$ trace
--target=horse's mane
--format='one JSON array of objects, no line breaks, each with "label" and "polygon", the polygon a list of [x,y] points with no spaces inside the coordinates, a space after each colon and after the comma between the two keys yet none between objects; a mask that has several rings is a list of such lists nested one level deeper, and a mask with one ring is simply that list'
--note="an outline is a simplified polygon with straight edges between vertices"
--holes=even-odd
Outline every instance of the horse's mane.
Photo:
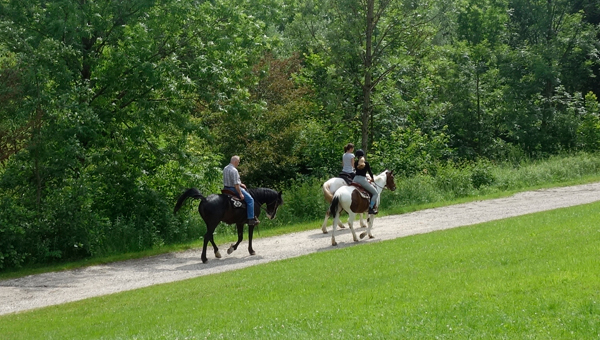
[{"label": "horse's mane", "polygon": [[388,170],[384,170],[384,171],[374,177],[378,177],[384,175],[388,172]]},{"label": "horse's mane", "polygon": [[248,189],[248,191],[255,200],[264,203],[268,201],[272,201],[278,198],[279,194],[278,192],[272,189],[268,188],[252,188]]}]

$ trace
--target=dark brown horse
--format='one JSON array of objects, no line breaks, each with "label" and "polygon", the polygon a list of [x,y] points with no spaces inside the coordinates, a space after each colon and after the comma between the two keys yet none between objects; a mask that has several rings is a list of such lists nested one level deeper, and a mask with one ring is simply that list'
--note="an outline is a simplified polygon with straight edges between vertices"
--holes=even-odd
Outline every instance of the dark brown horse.
[{"label": "dark brown horse", "polygon": [[[246,206],[236,207],[230,196],[223,194],[212,194],[205,198],[197,188],[189,188],[179,198],[174,209],[175,214],[188,198],[201,199],[198,209],[199,213],[206,224],[207,230],[205,234],[201,259],[203,263],[207,262],[206,250],[208,242],[212,244],[216,258],[222,258],[214,241],[213,234],[220,221],[229,224],[237,224],[238,239],[237,243],[231,245],[228,251],[228,255],[235,251],[243,239],[243,228],[247,221]],[[261,206],[265,203],[267,217],[271,219],[275,218],[279,206],[283,204],[281,193],[271,189],[265,188],[247,189],[256,202],[254,206],[256,218],[260,215]],[[254,226],[249,226],[248,236],[249,240],[249,246],[248,248],[250,255],[255,255],[252,245]]]}]

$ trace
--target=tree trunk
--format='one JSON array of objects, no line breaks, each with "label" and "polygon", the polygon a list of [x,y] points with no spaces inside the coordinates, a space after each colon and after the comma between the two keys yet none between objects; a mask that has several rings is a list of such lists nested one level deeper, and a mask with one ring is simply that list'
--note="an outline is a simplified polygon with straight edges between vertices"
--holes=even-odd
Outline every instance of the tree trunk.
[{"label": "tree trunk", "polygon": [[372,76],[372,42],[374,27],[374,0],[368,0],[367,3],[366,32],[366,41],[364,63],[364,73],[363,96],[363,101],[361,125],[362,138],[361,143],[362,149],[366,152],[368,151],[369,139],[369,124],[371,109]]}]

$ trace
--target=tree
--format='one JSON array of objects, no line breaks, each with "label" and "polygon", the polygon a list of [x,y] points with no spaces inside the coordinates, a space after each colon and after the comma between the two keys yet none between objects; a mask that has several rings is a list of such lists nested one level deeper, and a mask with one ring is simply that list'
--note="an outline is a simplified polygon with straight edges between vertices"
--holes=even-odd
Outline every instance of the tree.
[{"label": "tree", "polygon": [[582,13],[575,10],[573,2],[564,0],[530,1],[513,0],[509,2],[510,14],[508,25],[509,33],[507,41],[508,49],[501,57],[500,76],[505,78],[507,86],[504,95],[505,106],[503,117],[503,123],[507,131],[507,141],[520,145],[530,154],[546,154],[572,148],[575,144],[575,126],[580,117],[565,110],[563,93],[568,97],[587,92],[581,79],[586,79],[592,74],[591,66],[600,60],[593,54],[596,49],[598,29],[583,20]]},{"label": "tree", "polygon": [[432,5],[426,2],[404,2],[396,0],[331,0],[324,3],[307,2],[303,10],[303,15],[297,19],[302,21],[306,36],[312,40],[314,52],[325,55],[323,59],[331,62],[333,73],[329,76],[341,79],[345,86],[336,90],[342,90],[345,97],[350,99],[352,108],[356,109],[361,131],[360,135],[362,149],[367,150],[370,144],[369,136],[373,133],[374,108],[377,104],[374,97],[377,87],[400,65],[408,58],[416,56],[425,43],[435,32],[431,24],[438,10]]},{"label": "tree", "polygon": [[[200,107],[216,110],[239,111],[247,95],[245,82],[264,39],[258,24],[236,6],[224,1],[193,2],[138,0],[111,2],[87,1],[10,1],[0,1],[0,79],[11,86],[0,92],[7,105],[0,105],[0,122],[12,122],[0,137],[3,154],[8,155],[0,172],[0,221],[10,223],[8,230],[0,229],[0,239],[18,239],[5,246],[24,245],[5,261],[17,264],[23,261],[40,262],[61,258],[75,258],[106,252],[136,250],[194,237],[183,221],[172,216],[172,200],[182,187],[201,179],[214,179],[219,160],[211,152],[191,149],[188,141],[207,132],[192,119]],[[198,146],[210,145],[196,140]],[[21,218],[12,217],[16,210]],[[211,187],[210,180],[202,186]]]}]

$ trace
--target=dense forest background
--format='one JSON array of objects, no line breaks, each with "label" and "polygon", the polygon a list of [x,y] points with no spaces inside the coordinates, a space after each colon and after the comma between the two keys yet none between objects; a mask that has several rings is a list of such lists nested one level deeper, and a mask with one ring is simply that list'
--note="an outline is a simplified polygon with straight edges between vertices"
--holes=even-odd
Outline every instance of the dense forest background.
[{"label": "dense forest background", "polygon": [[393,169],[404,178],[436,169],[436,165],[540,158],[583,150],[594,152],[600,148],[600,3],[596,0],[194,0],[102,0],[0,0],[0,269],[155,247],[166,243],[183,242],[199,236],[188,217],[172,215],[174,201],[184,187],[198,187],[206,194],[219,192],[222,168],[234,153],[242,157],[240,168],[244,182],[254,187],[267,186],[286,191],[308,178],[321,180],[338,174],[344,145],[350,141],[365,149],[375,171]]}]

